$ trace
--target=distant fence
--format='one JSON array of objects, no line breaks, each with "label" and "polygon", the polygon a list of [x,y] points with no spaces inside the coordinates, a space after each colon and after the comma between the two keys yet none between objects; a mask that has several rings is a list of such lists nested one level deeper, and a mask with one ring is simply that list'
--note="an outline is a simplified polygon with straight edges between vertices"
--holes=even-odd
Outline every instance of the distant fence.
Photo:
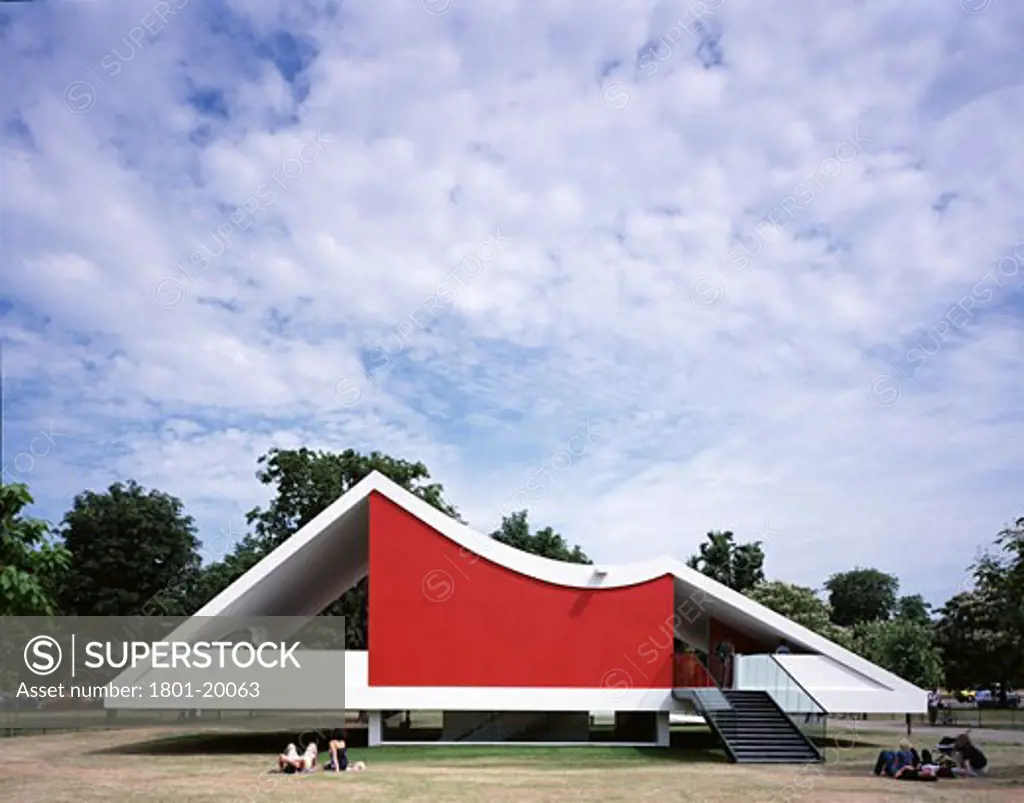
[{"label": "distant fence", "polygon": [[[939,710],[936,719],[936,727],[957,728],[961,729],[974,728],[986,728],[1024,731],[1024,708],[1004,708],[982,707],[966,704],[955,704]],[[866,722],[891,721],[905,722],[905,714],[871,714],[866,717]],[[914,727],[930,727],[928,715],[911,715],[911,722]],[[860,718],[852,716],[848,718]]]}]

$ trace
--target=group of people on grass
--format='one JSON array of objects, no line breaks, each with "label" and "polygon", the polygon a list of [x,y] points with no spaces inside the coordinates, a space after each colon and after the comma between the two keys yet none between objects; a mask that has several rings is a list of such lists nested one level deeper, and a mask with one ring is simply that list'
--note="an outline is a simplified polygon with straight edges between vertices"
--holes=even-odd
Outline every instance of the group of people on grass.
[{"label": "group of people on grass", "polygon": [[[987,758],[965,732],[956,737],[943,737],[936,746],[936,756],[928,748],[918,752],[908,739],[902,739],[897,750],[884,750],[879,753],[873,771],[876,776],[885,775],[896,780],[913,781],[936,781],[941,778],[955,778],[983,774],[988,764]],[[301,755],[293,742],[278,756],[278,771],[288,774],[313,772],[317,769],[320,750],[318,741],[309,741]],[[329,759],[323,770],[337,772],[360,771],[367,769],[364,761],[349,761],[343,730],[334,731],[327,745]]]},{"label": "group of people on grass", "polygon": [[[278,758],[278,771],[290,774],[297,773],[312,772],[317,768],[320,749],[316,740],[307,743],[304,753],[300,754],[295,744],[289,744],[284,751]],[[366,764],[362,761],[350,761],[347,754],[347,748],[343,731],[335,730],[327,745],[329,756],[329,761],[324,767],[325,771],[341,772],[350,771],[362,771],[366,769]]]},{"label": "group of people on grass", "polygon": [[918,752],[907,739],[901,740],[898,751],[884,750],[879,753],[874,769],[874,775],[885,775],[893,779],[909,781],[936,781],[941,778],[954,778],[979,775],[985,771],[988,761],[983,752],[972,743],[966,732],[954,738],[945,736],[936,746],[936,756],[928,748]]}]

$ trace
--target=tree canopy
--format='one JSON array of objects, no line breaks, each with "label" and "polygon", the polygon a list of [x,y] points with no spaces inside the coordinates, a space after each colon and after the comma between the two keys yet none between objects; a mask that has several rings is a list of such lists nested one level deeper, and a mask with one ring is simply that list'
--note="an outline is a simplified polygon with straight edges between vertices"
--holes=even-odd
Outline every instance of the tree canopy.
[{"label": "tree canopy", "polygon": [[1018,518],[1015,522],[998,533],[993,544],[969,569],[975,586],[972,590],[955,594],[939,611],[935,627],[937,642],[942,650],[949,682],[961,686],[999,683],[1014,688],[1024,681],[1024,518]]},{"label": "tree canopy", "polygon": [[762,542],[758,541],[737,545],[733,531],[712,531],[707,534],[707,541],[699,545],[699,553],[690,557],[687,562],[688,566],[723,584],[736,591],[744,592],[764,579],[763,563],[765,558]]},{"label": "tree canopy", "polygon": [[591,560],[582,550],[579,545],[575,545],[570,549],[564,538],[549,526],[531,533],[528,524],[528,514],[525,509],[503,517],[500,527],[491,533],[491,537],[498,541],[526,552],[555,560],[580,564],[592,564]]},{"label": "tree canopy", "polygon": [[947,683],[957,688],[965,688],[979,683],[990,684],[998,681],[1001,673],[999,665],[1002,636],[997,614],[993,607],[993,601],[985,592],[969,591],[954,595],[938,611],[939,616],[934,626],[937,645],[942,652]]},{"label": "tree canopy", "polygon": [[[67,614],[117,616],[139,615],[151,599],[165,593],[168,588],[188,583],[200,565],[199,544],[193,519],[185,513],[180,499],[157,490],[147,491],[134,481],[113,483],[105,493],[84,492],[75,497],[71,509],[65,515],[59,531],[70,557],[69,569],[59,595],[61,613]],[[182,610],[171,610],[166,613],[186,613]]]},{"label": "tree canopy", "polygon": [[854,649],[862,656],[921,688],[930,689],[940,686],[943,680],[942,654],[935,642],[934,632],[929,624],[907,618],[898,618],[892,621],[878,619],[857,625],[854,629]]},{"label": "tree canopy", "polygon": [[58,612],[56,593],[70,558],[69,553],[61,545],[54,543],[47,522],[25,516],[22,510],[34,501],[25,484],[0,484],[0,615],[28,616],[53,615]]},{"label": "tree canopy", "polygon": [[430,482],[430,472],[423,463],[394,458],[375,451],[367,456],[349,448],[339,454],[302,448],[295,450],[273,449],[259,458],[257,476],[261,483],[273,487],[276,493],[265,510],[258,507],[247,513],[247,522],[255,529],[247,542],[254,548],[267,553],[311,520],[339,497],[376,470],[447,515],[458,518],[458,511],[444,496],[443,486]]},{"label": "tree canopy", "polygon": [[834,574],[823,584],[829,593],[829,602],[832,609],[832,620],[835,624],[846,627],[873,621],[888,619],[896,606],[896,595],[899,588],[899,580],[895,577],[873,568],[864,568],[858,567],[852,570]]},{"label": "tree canopy", "polygon": [[761,581],[743,593],[751,599],[820,635],[846,647],[852,647],[852,635],[831,621],[831,610],[828,604],[822,600],[814,589],[781,581]]},{"label": "tree canopy", "polygon": [[1017,684],[1024,680],[1024,516],[997,534],[993,547],[984,553],[972,568],[975,583],[982,595],[992,606],[992,624],[997,634],[998,655],[993,668],[1000,682]]},{"label": "tree canopy", "polygon": [[902,596],[897,600],[895,608],[895,619],[911,621],[920,624],[927,624],[931,622],[931,605],[924,600],[920,594],[916,595]]}]

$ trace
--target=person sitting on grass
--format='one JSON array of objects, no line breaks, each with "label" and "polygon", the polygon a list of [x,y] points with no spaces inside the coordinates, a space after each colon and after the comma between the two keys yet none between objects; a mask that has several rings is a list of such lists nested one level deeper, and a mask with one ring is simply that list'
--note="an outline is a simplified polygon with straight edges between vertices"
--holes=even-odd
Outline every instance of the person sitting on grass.
[{"label": "person sitting on grass", "polygon": [[362,761],[349,762],[347,755],[347,749],[343,731],[335,730],[328,745],[330,756],[330,761],[325,767],[325,771],[343,772],[348,771],[362,771],[366,769],[366,764]]},{"label": "person sitting on grass", "polygon": [[318,748],[316,742],[310,742],[302,755],[299,755],[295,744],[289,744],[284,752],[278,757],[278,767],[279,771],[289,774],[312,771],[316,766],[318,754]]},{"label": "person sitting on grass", "polygon": [[987,758],[982,751],[971,742],[969,735],[965,732],[956,738],[953,745],[953,758],[957,766],[969,775],[978,775],[984,772],[988,762]]}]

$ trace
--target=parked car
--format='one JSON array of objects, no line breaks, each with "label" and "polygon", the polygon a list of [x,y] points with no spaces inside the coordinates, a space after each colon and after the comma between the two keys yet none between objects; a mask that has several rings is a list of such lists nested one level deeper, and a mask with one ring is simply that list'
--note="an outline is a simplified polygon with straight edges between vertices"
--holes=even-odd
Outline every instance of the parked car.
[{"label": "parked car", "polygon": [[999,689],[995,690],[983,690],[978,692],[975,698],[976,705],[980,708],[1017,708],[1021,702],[1018,693],[1013,691],[1009,691],[1002,695]]}]

